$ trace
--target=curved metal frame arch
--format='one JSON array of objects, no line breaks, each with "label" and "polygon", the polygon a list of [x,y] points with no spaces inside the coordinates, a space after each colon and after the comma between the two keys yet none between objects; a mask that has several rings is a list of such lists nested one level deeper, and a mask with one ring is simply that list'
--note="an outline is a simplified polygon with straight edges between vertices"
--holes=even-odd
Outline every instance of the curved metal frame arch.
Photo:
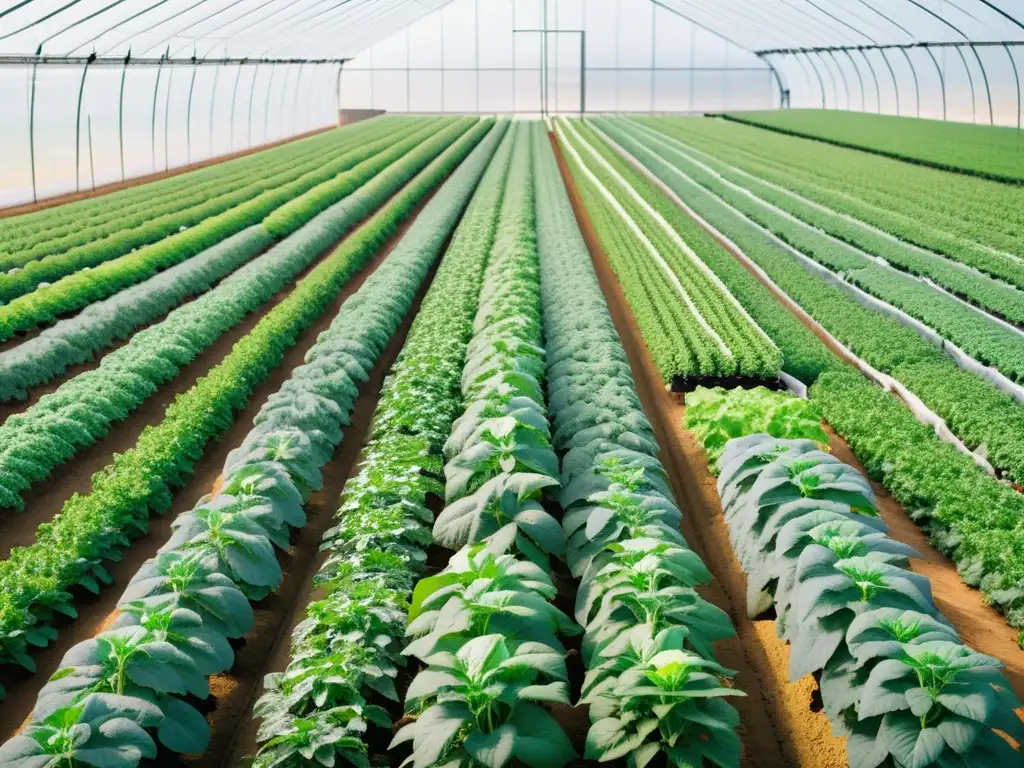
[{"label": "curved metal frame arch", "polygon": [[155,174],[157,168],[156,163],[156,113],[159,88],[163,61],[157,67],[157,75],[154,88],[151,111],[151,159],[152,169]]},{"label": "curved metal frame arch", "polygon": [[[837,59],[832,51],[829,51],[829,56],[833,61],[838,71],[843,82],[846,98],[847,110],[852,110],[852,96],[848,81],[842,68]],[[863,82],[861,80],[862,101],[864,96],[863,87]]]},{"label": "curved metal frame arch", "polygon": [[[933,62],[939,77],[941,90],[942,104],[942,119],[947,120],[947,90],[943,71],[930,47],[925,47],[924,49]],[[972,96],[973,99],[973,91]]]},{"label": "curved metal frame arch", "polygon": [[890,73],[893,82],[896,102],[896,112],[897,116],[901,116],[900,99],[898,81],[895,75],[895,71],[886,55],[885,49],[880,48],[879,51],[886,66]]},{"label": "curved metal frame arch", "polygon": [[848,49],[844,49],[843,52],[850,61],[853,66],[859,82],[861,93],[862,111],[867,112],[866,103],[866,87],[861,73],[858,66],[852,56],[852,55]]},{"label": "curved metal frame arch", "polygon": [[916,99],[916,116],[920,119],[921,111],[921,102],[919,78],[915,67],[911,58],[910,58],[906,48],[900,48],[901,54],[902,52],[909,65],[914,82]]},{"label": "curved metal frame arch", "polygon": [[960,57],[968,76],[972,99],[972,122],[977,123],[977,112],[976,95],[973,76],[968,65],[966,57],[960,47],[961,46],[954,46],[955,49]]},{"label": "curved metal frame arch", "polygon": [[234,137],[235,115],[237,103],[237,94],[241,76],[244,65],[239,65],[232,91],[231,108],[231,112],[229,122],[229,152],[234,153]]},{"label": "curved metal frame arch", "polygon": [[76,172],[76,192],[80,191],[80,145],[81,109],[83,100],[86,78],[91,61],[87,60],[83,68],[78,95],[76,113],[76,137],[75,142]]},{"label": "curved metal frame arch", "polygon": [[252,119],[257,77],[258,79],[259,64],[257,63],[253,72],[253,78],[250,87],[250,92],[248,108],[247,133],[247,139],[246,143],[247,147],[252,147]]},{"label": "curved metal frame arch", "polygon": [[872,77],[876,91],[877,101],[877,112],[881,115],[882,109],[880,83],[878,79],[877,74],[866,53],[861,47],[856,50],[858,50],[867,65]]},{"label": "curved metal frame arch", "polygon": [[803,50],[803,53],[811,67],[811,69],[814,73],[818,81],[821,94],[822,109],[827,109],[826,96],[826,92],[823,78],[821,76],[816,66],[814,66],[813,60],[807,52]]},{"label": "curved metal frame arch", "polygon": [[990,118],[990,125],[994,125],[994,114],[992,97],[990,85],[987,73],[979,53],[975,45],[972,42],[969,46],[974,54],[982,73],[983,81],[985,87]]},{"label": "curved metal frame arch", "polygon": [[1021,128],[1021,86],[1018,69],[1014,56],[1009,46],[1004,43],[1003,47],[1009,57],[1015,78],[1017,102],[1016,119],[1018,132]]},{"label": "curved metal frame arch", "polygon": [[[838,102],[838,86],[834,76],[830,69],[828,67],[823,56],[819,53],[815,51],[810,51],[813,53],[819,58],[826,72],[828,73],[829,79],[832,85],[835,109],[839,109]],[[808,59],[812,64],[813,68],[813,60],[809,55]]]}]

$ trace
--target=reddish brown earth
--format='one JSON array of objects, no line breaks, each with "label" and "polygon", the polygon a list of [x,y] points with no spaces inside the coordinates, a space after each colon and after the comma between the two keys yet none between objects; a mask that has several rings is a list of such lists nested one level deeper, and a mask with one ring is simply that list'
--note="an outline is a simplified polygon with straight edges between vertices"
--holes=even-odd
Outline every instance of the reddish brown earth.
[{"label": "reddish brown earth", "polygon": [[39,211],[65,204],[100,196],[121,190],[168,178],[256,153],[326,132],[337,126],[331,125],[266,144],[253,147],[233,153],[213,157],[187,165],[99,186],[94,189],[84,190],[51,197],[32,203],[26,203],[0,209],[0,218],[6,218]]}]

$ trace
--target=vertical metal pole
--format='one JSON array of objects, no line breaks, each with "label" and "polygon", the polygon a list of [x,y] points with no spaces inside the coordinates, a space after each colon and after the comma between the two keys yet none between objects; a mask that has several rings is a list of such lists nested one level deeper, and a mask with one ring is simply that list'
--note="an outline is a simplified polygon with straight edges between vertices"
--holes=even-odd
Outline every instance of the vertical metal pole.
[{"label": "vertical metal pole", "polygon": [[[947,120],[947,101],[945,80],[942,68],[933,53],[930,47],[924,47],[924,49],[933,62],[939,78],[942,98],[942,119]],[[918,90],[918,117],[920,117],[920,95]],[[915,78],[915,86],[917,82],[916,72],[911,62],[911,68]],[[910,63],[910,59],[905,49],[901,49],[908,60]],[[973,97],[973,88],[972,90],[972,99]]]},{"label": "vertical metal pole", "polygon": [[[252,119],[255,90],[259,67],[259,62],[254,66],[252,81],[250,85],[250,94],[248,107],[247,126],[247,138],[246,147],[253,147],[252,138]],[[339,70],[339,81],[340,79],[340,68]]]},{"label": "vertical metal pole", "polygon": [[975,45],[971,42],[970,47],[979,65],[982,75],[987,97],[987,101],[990,115],[990,125],[994,125],[994,115],[992,97],[989,81],[985,67]]},{"label": "vertical metal pole", "polygon": [[271,75],[268,84],[265,103],[263,144],[268,143],[269,121],[269,108],[272,95],[272,87],[274,76],[276,72],[276,64],[271,64]]},{"label": "vertical metal pole", "polygon": [[695,35],[696,25],[690,23],[690,46],[689,51],[690,57],[689,80],[690,78],[689,99],[689,112],[693,113],[695,109]]},{"label": "vertical metal pole", "polygon": [[[513,30],[512,37],[512,113],[515,114],[517,110],[517,39]],[[516,16],[516,12],[517,0],[511,0],[512,6],[512,30],[517,29]],[[586,0],[584,0],[584,10],[586,7]]]},{"label": "vertical metal pole", "polygon": [[804,53],[818,81],[821,94],[822,109],[827,109],[826,102],[824,82],[819,72],[815,66],[813,60],[808,53],[804,52]]},{"label": "vertical metal pole", "polygon": [[168,81],[167,95],[165,105],[165,132],[164,136],[165,152],[165,173],[169,168],[169,120],[170,110],[169,108],[175,69],[172,65]]},{"label": "vertical metal pole", "polygon": [[344,62],[341,62],[338,67],[335,90],[335,122],[336,124],[340,122],[341,105],[341,95],[340,86]]},{"label": "vertical metal pole", "polygon": [[615,7],[615,59],[614,63],[615,71],[615,111],[617,114],[620,110],[620,103],[619,99],[620,93],[620,72],[619,68],[620,40],[621,10],[621,0],[616,0]]},{"label": "vertical metal pole", "polygon": [[214,154],[213,133],[214,135],[214,116],[216,101],[216,93],[222,64],[218,63],[215,67],[215,73],[213,86],[211,94],[209,130],[209,156],[213,158]]},{"label": "vertical metal pole", "polygon": [[191,111],[194,88],[198,67],[195,63],[193,67],[187,104],[186,119],[187,162],[189,164],[191,164]]},{"label": "vertical metal pole", "polygon": [[234,153],[234,138],[235,116],[237,100],[237,93],[243,66],[239,64],[232,92],[231,107],[231,111],[229,125],[229,152]]},{"label": "vertical metal pole", "polygon": [[[910,67],[915,86],[916,104],[916,115],[919,119],[921,115],[921,107],[920,88],[919,81],[915,66],[910,58],[906,48],[900,48]],[[941,73],[941,68],[939,68],[940,80],[942,84],[943,102],[943,119],[945,119],[946,109],[945,88],[944,79]],[[924,49],[931,55],[930,49]]]},{"label": "vertical metal pole", "polygon": [[34,110],[36,91],[36,81],[39,52],[37,52],[36,60],[33,63],[30,90],[29,138],[30,155],[31,177],[33,197],[33,202],[38,202],[35,160],[34,124],[35,120]]},{"label": "vertical metal pole", "polygon": [[86,77],[90,63],[88,60],[84,66],[78,95],[76,114],[76,138],[75,145],[76,167],[76,192],[80,190],[80,133],[81,111]]},{"label": "vertical metal pole", "polygon": [[94,162],[93,147],[91,125],[91,113],[87,117],[88,145],[89,154],[90,172],[91,186],[94,192],[96,188],[96,185],[94,167]]},{"label": "vertical metal pole", "polygon": [[580,31],[580,70],[581,74],[580,103],[580,113],[581,117],[585,114],[586,96],[586,29]]},{"label": "vertical metal pole", "polygon": [[[125,83],[128,66],[127,57],[122,72],[119,96],[118,121],[118,130],[121,176],[122,182],[126,179],[124,156],[123,127],[123,107]],[[128,55],[130,57],[130,49]]]},{"label": "vertical metal pole", "polygon": [[480,79],[481,75],[479,57],[479,40],[480,30],[479,19],[480,15],[479,0],[474,0],[474,22],[475,26],[474,41],[474,62],[476,82],[476,91],[475,96],[476,112],[480,114],[480,95],[481,91],[480,84]]},{"label": "vertical metal pole", "polygon": [[550,79],[548,56],[548,44],[549,40],[548,33],[548,0],[542,0],[543,5],[542,48],[542,66],[544,82],[542,111],[542,115],[549,114],[549,101]]},{"label": "vertical metal pole", "polygon": [[863,49],[858,49],[865,61],[871,74],[876,89],[878,114],[881,114],[882,110],[880,85],[877,77],[877,73]]},{"label": "vertical metal pole", "polygon": [[1017,102],[1016,119],[1018,132],[1021,130],[1021,87],[1018,70],[1013,54],[1009,46],[1005,44],[1003,46],[1010,60],[1012,69],[1014,73],[1015,79]]},{"label": "vertical metal pole", "polygon": [[293,101],[291,129],[291,135],[296,135],[296,124],[301,80],[303,69],[303,63],[298,64],[297,76]]},{"label": "vertical metal pole", "polygon": [[652,3],[650,6],[652,15],[651,32],[651,64],[650,87],[650,115],[655,113],[656,90],[656,18],[658,6]]},{"label": "vertical metal pole", "polygon": [[885,53],[885,49],[878,49],[890,73],[893,82],[896,102],[896,115],[901,116],[900,100],[898,82],[893,68]]},{"label": "vertical metal pole", "polygon": [[862,98],[862,112],[866,112],[866,90],[864,82],[858,66],[852,56],[849,49],[842,49],[853,66],[859,82]]},{"label": "vertical metal pole", "polygon": [[440,112],[444,113],[445,95],[445,57],[444,44],[445,40],[444,9],[442,5],[439,15],[440,22],[439,26],[440,30],[440,52],[441,56],[440,69]]},{"label": "vertical metal pole", "polygon": [[971,106],[972,104],[972,124],[977,122],[976,96],[973,76],[968,65],[966,57],[959,45],[953,46],[959,55],[967,73],[972,97]]},{"label": "vertical metal pole", "polygon": [[155,134],[156,109],[160,80],[162,70],[162,61],[158,64],[157,71],[157,75],[153,95],[151,118],[151,147],[152,169],[155,174],[156,171]]}]

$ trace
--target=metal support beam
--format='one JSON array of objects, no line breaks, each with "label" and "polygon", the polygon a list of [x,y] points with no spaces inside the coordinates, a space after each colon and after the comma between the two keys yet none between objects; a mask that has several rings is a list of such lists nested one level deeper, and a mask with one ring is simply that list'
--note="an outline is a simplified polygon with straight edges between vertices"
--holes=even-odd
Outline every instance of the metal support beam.
[{"label": "metal support beam", "polygon": [[151,113],[151,160],[152,170],[155,174],[157,170],[156,161],[155,137],[156,123],[156,115],[157,101],[161,76],[162,72],[162,68],[158,67],[153,94]]},{"label": "metal support beam", "polygon": [[972,120],[973,124],[977,122],[976,107],[976,97],[974,79],[966,58],[961,48],[958,45],[955,49],[957,52],[967,73],[971,92]]},{"label": "metal support beam", "polygon": [[859,82],[862,99],[862,111],[866,112],[866,90],[864,81],[858,66],[849,51],[846,51],[845,54],[853,66]]},{"label": "metal support beam", "polygon": [[[891,76],[894,86],[896,105],[896,112],[897,116],[901,116],[899,88],[898,81],[891,63],[887,58],[885,50],[878,50]],[[866,52],[862,49],[862,54],[863,52],[866,58]]]},{"label": "metal support beam", "polygon": [[234,136],[235,116],[237,100],[237,94],[243,67],[238,66],[232,91],[231,106],[231,112],[229,122],[229,152],[234,152]]},{"label": "metal support beam", "polygon": [[1018,69],[1015,59],[1011,50],[1008,46],[1003,46],[1010,60],[1011,66],[1014,72],[1015,80],[1017,103],[1016,116],[1017,130],[1021,131],[1021,86]]},{"label": "metal support beam", "polygon": [[38,202],[35,158],[35,143],[34,136],[36,85],[37,69],[38,61],[32,67],[30,93],[29,136],[30,161],[33,202]]},{"label": "metal support beam", "polygon": [[[829,56],[833,61],[838,71],[844,86],[844,91],[846,95],[846,102],[847,110],[852,110],[851,101],[851,94],[848,81],[842,68],[832,52],[829,52]],[[837,99],[837,106],[838,104],[838,97]]]},{"label": "metal support beam", "polygon": [[86,78],[89,66],[88,61],[83,68],[78,95],[76,113],[76,129],[75,152],[76,161],[75,165],[76,169],[76,192],[80,190],[80,137],[81,109],[82,105]]},{"label": "metal support beam", "polygon": [[[586,108],[586,31],[581,29],[567,29],[569,30],[540,28],[541,29],[512,29],[513,34],[522,33],[540,34],[543,42],[542,51],[547,47],[546,41],[549,35],[569,34],[580,36],[580,59],[581,81],[579,111],[581,115],[585,114]],[[543,96],[547,96],[542,84],[546,81],[545,62],[542,57],[541,75],[542,89],[542,109],[546,113],[547,108]]]},{"label": "metal support beam", "polygon": [[867,65],[872,77],[876,91],[877,97],[877,110],[880,115],[882,112],[882,107],[880,85],[875,69],[864,51],[861,50],[860,52]]},{"label": "metal support beam", "polygon": [[[823,78],[815,65],[813,60],[809,54],[805,54],[810,65],[818,80],[821,91],[822,99],[822,108],[827,110],[826,96],[826,92]],[[834,77],[833,81],[834,93],[835,89]]]},{"label": "metal support beam", "polygon": [[213,146],[214,136],[214,115],[216,103],[216,95],[221,67],[218,66],[215,68],[214,81],[211,93],[209,128],[209,145],[210,157],[214,156]]},{"label": "metal support beam", "polygon": [[121,177],[122,183],[126,177],[125,171],[124,150],[123,112],[125,81],[128,68],[128,61],[130,58],[130,50],[128,56],[125,60],[120,83],[118,111],[118,131]]},{"label": "metal support beam", "polygon": [[187,163],[191,165],[191,111],[195,80],[196,79],[197,69],[193,69],[191,79],[188,97],[186,115],[186,134],[187,156]]},{"label": "metal support beam", "polygon": [[916,68],[908,53],[906,48],[898,48],[903,54],[911,70],[915,88],[916,102],[916,114],[919,119],[921,115],[921,102],[919,81]]},{"label": "metal support beam", "polygon": [[167,98],[165,104],[165,131],[164,135],[165,153],[165,171],[169,170],[169,127],[170,103],[173,81],[174,69],[171,69],[168,80]]},{"label": "metal support beam", "polygon": [[990,117],[990,125],[994,125],[994,116],[992,96],[988,76],[981,58],[974,44],[971,44],[970,47],[979,65],[981,71],[986,92],[988,106]]},{"label": "metal support beam", "polygon": [[267,95],[265,101],[264,128],[263,141],[264,144],[268,143],[269,115],[269,110],[272,93],[272,88],[274,76],[276,73],[276,66],[271,66],[271,74],[267,88]]},{"label": "metal support beam", "polygon": [[[242,65],[263,63],[267,64],[340,63],[351,61],[347,58],[270,58],[266,57],[216,58],[134,57],[126,64],[130,66],[155,67]],[[102,67],[106,66],[115,67],[126,66],[125,57],[93,56],[43,56],[0,54],[0,66],[26,66],[33,65],[81,67],[88,63],[94,66]]]}]

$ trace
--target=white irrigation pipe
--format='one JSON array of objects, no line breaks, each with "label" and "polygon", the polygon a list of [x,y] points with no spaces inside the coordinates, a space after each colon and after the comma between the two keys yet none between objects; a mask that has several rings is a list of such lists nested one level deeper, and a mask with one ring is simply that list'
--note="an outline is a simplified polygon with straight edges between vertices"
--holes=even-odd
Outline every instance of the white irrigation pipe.
[{"label": "white irrigation pipe", "polygon": [[[721,204],[756,228],[797,259],[807,270],[819,276],[829,284],[849,295],[861,305],[890,317],[936,347],[954,361],[958,367],[985,380],[1000,392],[1009,396],[1019,403],[1024,404],[1024,387],[1017,384],[993,367],[984,365],[933,329],[904,311],[865,291],[780,238],[713,193],[709,191]],[[663,142],[659,143],[669,151],[675,152],[714,176],[727,185],[747,194],[766,207],[775,211],[784,217],[834,240],[841,245],[845,244],[766,202],[762,201],[750,192],[730,182],[708,166]],[[1008,327],[1024,338],[1020,331],[968,304],[961,302],[966,306]],[[674,171],[694,183],[690,176],[670,165]],[[896,270],[886,263],[888,268],[900,275],[917,279]],[[962,301],[939,289],[944,295]],[[867,254],[862,254],[866,258],[877,259]]]},{"label": "white irrigation pipe", "polygon": [[[927,278],[898,269],[882,257],[871,254],[804,221],[760,197],[756,193],[729,180],[713,168],[688,154],[689,150],[704,155],[739,173],[771,186],[827,213],[846,218],[857,225],[861,222],[817,204],[770,182],[764,181],[696,149],[677,139],[635,124],[645,129],[646,134],[675,151],[725,184],[792,222],[827,238],[835,244],[852,252],[855,256],[866,259],[894,272],[898,276],[924,284],[1007,331],[1024,339],[1024,331],[1012,324],[965,300]],[[1001,282],[970,267],[950,261],[950,265],[997,282]],[[905,244],[887,233],[877,230],[878,234],[884,234],[900,244]],[[918,248],[927,256],[936,257],[934,253]],[[1014,286],[1002,283],[1008,289],[1020,293]],[[687,152],[670,145],[677,144],[687,150]],[[1019,298],[1024,302],[1024,292]],[[864,228],[875,229],[865,224]]]},{"label": "white irrigation pipe", "polygon": [[[660,227],[672,241],[689,259],[700,272],[717,287],[724,297],[756,330],[772,348],[777,349],[774,342],[749,314],[718,277],[687,244],[672,225],[637,192],[627,180],[621,176],[575,128],[567,118],[564,123],[566,129],[584,146],[599,165],[614,178],[636,204],[640,206]],[[564,122],[559,120],[560,126]]]},{"label": "white irrigation pipe", "polygon": [[[922,256],[942,262],[951,268],[983,279],[995,282],[1008,289],[1021,294],[1021,300],[1024,301],[1024,293],[1014,286],[988,274],[972,266],[956,261],[948,256],[922,247],[904,240],[865,221],[817,202],[783,186],[752,173],[748,172],[705,151],[689,144],[674,136],[662,135],[658,135],[680,145],[688,151],[707,158],[724,166],[734,173],[770,188],[822,213],[833,216]],[[933,281],[923,276],[913,275],[924,282],[934,285]],[[635,123],[638,127],[647,128],[644,124]],[[1001,254],[1017,260],[1012,254]],[[1002,322],[998,317],[993,319]]]},{"label": "white irrigation pipe", "polygon": [[[971,459],[988,474],[995,477],[995,470],[987,460],[971,451],[949,428],[947,424],[904,385],[892,377],[879,371],[855,354],[833,336],[772,280],[765,271],[725,235],[691,208],[666,184],[638,160],[601,130],[594,128],[610,146],[642,173],[675,203],[724,245],[745,267],[759,278],[789,310],[829,343],[832,348],[838,351],[840,357],[855,367],[867,378],[900,398],[908,407],[919,422],[933,429],[938,438],[950,444],[963,454]],[[685,181],[701,192],[710,193],[683,173],[673,168]]]},{"label": "white irrigation pipe", "polygon": [[708,324],[675,274],[637,224],[596,176],[585,164],[576,150],[563,136],[560,123],[554,127],[564,147],[575,161],[586,177],[596,188],[606,201],[624,221],[627,227],[641,242],[678,292],[689,310],[703,330],[716,342],[723,354],[732,359],[734,354],[713,328]]}]

